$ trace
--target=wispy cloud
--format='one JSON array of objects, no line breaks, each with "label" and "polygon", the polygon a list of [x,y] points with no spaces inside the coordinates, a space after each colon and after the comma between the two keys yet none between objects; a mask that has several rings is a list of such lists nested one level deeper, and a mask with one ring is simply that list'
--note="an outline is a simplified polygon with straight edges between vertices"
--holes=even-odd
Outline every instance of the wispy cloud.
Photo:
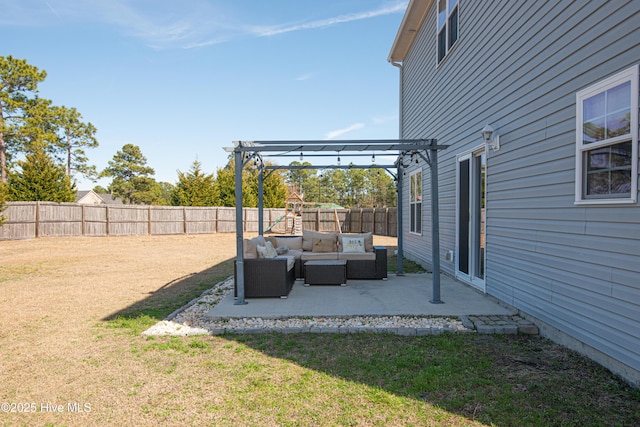
[{"label": "wispy cloud", "polygon": [[135,0],[0,0],[0,24],[12,26],[21,25],[35,26],[66,25],[80,22],[112,25],[123,34],[136,38],[154,49],[166,49],[179,48],[188,49],[223,43],[249,37],[265,37],[298,31],[318,29],[403,12],[409,0],[395,0],[375,9],[306,22],[301,21],[276,25],[264,25],[240,22],[243,11],[229,3],[205,0],[191,0],[187,3],[164,0],[155,0],[151,2],[142,2]]},{"label": "wispy cloud", "polygon": [[261,37],[273,36],[280,34],[304,30],[308,30],[324,28],[340,24],[372,18],[402,12],[406,9],[407,1],[401,1],[393,4],[376,9],[362,12],[342,15],[325,19],[303,23],[291,24],[286,24],[274,26],[257,26],[249,27],[255,34]]},{"label": "wispy cloud", "polygon": [[302,74],[295,78],[296,81],[304,81],[309,80],[315,77],[316,75],[316,73],[310,72],[311,73]]},{"label": "wispy cloud", "polygon": [[104,20],[119,27],[125,33],[143,40],[146,44],[155,49],[178,48],[189,48],[209,45],[226,39],[212,33],[212,29],[224,31],[227,26],[214,21],[211,17],[216,14],[206,2],[198,1],[191,3],[191,7],[185,10],[180,4],[169,2],[157,2],[152,9],[141,9],[138,3],[125,0],[111,0],[107,2],[95,1],[93,4]]},{"label": "wispy cloud", "polygon": [[328,140],[334,139],[339,137],[345,134],[361,129],[365,127],[364,123],[355,123],[345,128],[332,131],[331,131],[327,133],[325,139]]},{"label": "wispy cloud", "polygon": [[371,118],[371,121],[373,125],[384,125],[393,122],[397,122],[398,118],[398,114],[390,114],[392,115],[387,115],[385,116],[381,115],[375,116]]},{"label": "wispy cloud", "polygon": [[50,10],[58,17],[59,17],[59,15],[57,11],[53,8],[49,2],[45,2],[45,3]]}]

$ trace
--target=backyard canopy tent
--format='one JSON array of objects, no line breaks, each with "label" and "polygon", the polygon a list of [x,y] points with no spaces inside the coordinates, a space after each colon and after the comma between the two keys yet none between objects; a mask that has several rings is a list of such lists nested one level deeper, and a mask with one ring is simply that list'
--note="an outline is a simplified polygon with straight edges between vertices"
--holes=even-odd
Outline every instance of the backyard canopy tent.
[{"label": "backyard canopy tent", "polygon": [[[263,222],[263,203],[262,184],[265,170],[304,168],[316,169],[325,168],[373,168],[392,169],[397,169],[398,213],[398,273],[402,273],[403,241],[402,218],[402,194],[405,160],[409,155],[411,159],[422,158],[430,166],[431,176],[431,195],[433,271],[432,296],[431,303],[441,303],[440,294],[439,218],[437,152],[449,146],[438,145],[436,139],[400,139],[398,140],[329,140],[287,141],[235,141],[233,147],[224,147],[225,151],[234,153],[235,175],[236,223],[236,272],[237,294],[236,306],[246,304],[244,282],[243,241],[242,169],[250,161],[254,161],[259,168],[259,231],[262,232]],[[397,159],[393,165],[375,165],[361,166],[353,165],[265,166],[262,153],[269,153],[269,157],[289,156],[293,153],[316,153],[310,156],[325,156],[329,153],[334,153],[339,159],[340,155],[352,155],[369,156],[373,153],[398,155]]]}]

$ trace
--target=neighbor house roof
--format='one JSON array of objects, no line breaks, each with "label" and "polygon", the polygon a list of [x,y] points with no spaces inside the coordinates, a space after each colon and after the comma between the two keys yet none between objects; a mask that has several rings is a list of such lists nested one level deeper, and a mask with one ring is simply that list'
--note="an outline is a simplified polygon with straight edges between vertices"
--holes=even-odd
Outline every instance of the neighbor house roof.
[{"label": "neighbor house roof", "polygon": [[425,18],[430,5],[432,4],[433,0],[411,0],[408,6],[398,31],[388,58],[388,62],[403,62],[417,34],[417,33]]},{"label": "neighbor house roof", "polygon": [[113,198],[111,194],[99,194],[92,190],[86,191],[77,191],[76,196],[76,202],[82,204],[123,204],[121,199]]}]

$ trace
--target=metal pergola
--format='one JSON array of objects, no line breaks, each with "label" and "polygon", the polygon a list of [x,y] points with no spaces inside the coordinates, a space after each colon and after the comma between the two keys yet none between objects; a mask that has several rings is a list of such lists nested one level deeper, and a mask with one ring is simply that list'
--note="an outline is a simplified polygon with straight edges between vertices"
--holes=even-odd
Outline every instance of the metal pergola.
[{"label": "metal pergola", "polygon": [[[432,248],[432,297],[430,302],[436,304],[444,303],[440,298],[439,214],[438,193],[438,176],[437,151],[449,147],[445,145],[438,145],[436,139],[400,139],[396,140],[318,140],[296,141],[234,141],[234,147],[224,147],[225,151],[234,153],[235,173],[236,225],[236,272],[237,294],[236,305],[248,304],[245,299],[243,251],[243,205],[242,170],[252,160],[258,168],[258,180],[259,234],[263,234],[263,185],[266,173],[267,177],[276,170],[283,169],[289,170],[298,169],[336,169],[375,168],[384,169],[397,180],[398,238],[398,275],[402,275],[403,241],[403,218],[402,194],[404,170],[408,165],[404,163],[408,155],[411,160],[421,158],[430,166],[431,178]],[[349,165],[334,164],[320,165],[266,165],[262,157],[290,157],[300,155],[310,157],[335,157],[370,156],[377,153],[383,156],[391,154],[397,155],[397,159],[393,164]]]}]

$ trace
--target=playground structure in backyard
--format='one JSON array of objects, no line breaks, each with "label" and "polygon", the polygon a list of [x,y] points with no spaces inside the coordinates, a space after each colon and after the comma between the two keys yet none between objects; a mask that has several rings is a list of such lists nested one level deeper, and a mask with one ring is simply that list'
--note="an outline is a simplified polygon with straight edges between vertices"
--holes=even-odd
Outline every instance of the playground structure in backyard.
[{"label": "playground structure in backyard", "polygon": [[286,202],[286,213],[278,218],[265,229],[265,233],[271,231],[274,226],[284,220],[285,222],[285,234],[294,235],[302,235],[303,225],[303,210],[305,206],[314,207],[317,209],[333,209],[334,227],[333,231],[342,232],[340,220],[337,209],[343,209],[343,207],[332,203],[304,202],[304,196],[300,194],[295,186],[290,186]]}]

